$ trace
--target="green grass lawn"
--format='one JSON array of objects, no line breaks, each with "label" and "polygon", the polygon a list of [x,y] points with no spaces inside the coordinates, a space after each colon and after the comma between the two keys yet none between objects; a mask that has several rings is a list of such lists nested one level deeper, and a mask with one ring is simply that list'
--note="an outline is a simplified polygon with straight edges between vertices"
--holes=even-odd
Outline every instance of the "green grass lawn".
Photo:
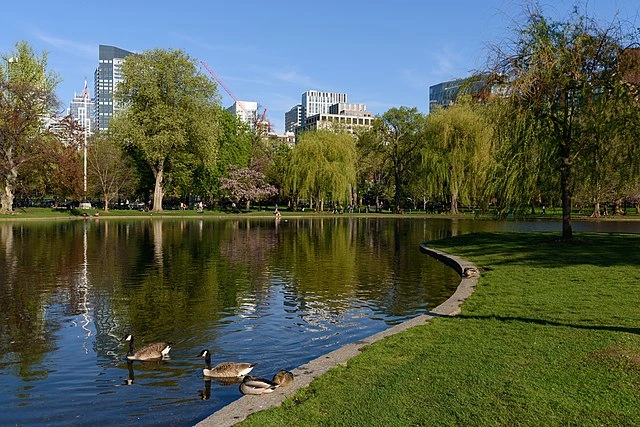
[{"label": "green grass lawn", "polygon": [[640,244],[640,235],[576,234],[574,242],[559,242],[556,234],[528,234],[470,234],[430,243],[432,247],[463,257],[484,270],[476,291],[463,305],[461,314],[452,318],[435,318],[430,324],[416,327],[373,344],[343,367],[333,369],[287,400],[282,406],[250,416],[241,426],[640,426]]},{"label": "green grass lawn", "polygon": [[[274,207],[267,207],[255,206],[250,210],[237,211],[214,209],[205,209],[203,213],[199,213],[195,210],[165,210],[159,213],[146,211],[113,209],[106,212],[100,209],[91,209],[85,210],[79,209],[26,207],[28,208],[15,207],[13,214],[0,215],[0,220],[41,219],[50,219],[54,220],[83,218],[83,216],[100,217],[125,217],[129,218],[144,217],[209,217],[220,218],[237,216],[242,217],[274,217]],[[388,210],[378,213],[366,213],[366,209],[356,210],[352,213],[333,214],[330,209],[320,213],[308,209],[291,211],[282,206],[280,210],[282,217],[308,217],[321,215],[328,216],[383,216],[414,217],[418,216],[435,217],[453,217],[447,213],[439,214],[428,214],[423,211],[406,210],[402,215]],[[461,211],[458,217],[465,218],[488,219],[493,220],[497,219],[493,211],[481,214],[467,209]],[[538,212],[534,215],[517,216],[517,218],[540,218],[560,220],[561,216],[561,211],[557,209],[548,209],[546,215]],[[611,215],[599,219],[600,221],[613,220],[639,220],[640,216],[632,209],[627,209],[627,216],[615,216]],[[581,214],[577,211],[573,213],[573,220],[593,220],[587,215]],[[506,218],[507,220],[516,218],[511,215]]]},{"label": "green grass lawn", "polygon": [[266,210],[258,208],[249,212],[233,212],[230,210],[223,211],[219,210],[205,210],[202,214],[193,209],[185,210],[165,210],[159,213],[155,212],[134,210],[123,210],[113,209],[105,212],[99,209],[73,209],[69,210],[64,208],[52,209],[54,208],[43,208],[29,207],[27,208],[18,208],[14,209],[14,213],[10,215],[0,215],[0,220],[41,219],[50,219],[54,220],[63,219],[76,219],[83,218],[83,215],[88,215],[94,218],[115,217],[126,217],[128,218],[161,216],[164,217],[224,217],[237,215],[238,216],[261,216],[274,217],[274,210]]}]

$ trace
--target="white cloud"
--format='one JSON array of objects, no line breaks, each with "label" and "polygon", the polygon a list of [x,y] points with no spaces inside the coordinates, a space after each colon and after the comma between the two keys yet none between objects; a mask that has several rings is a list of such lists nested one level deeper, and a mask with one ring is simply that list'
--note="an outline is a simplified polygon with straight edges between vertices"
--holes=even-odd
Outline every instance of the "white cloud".
[{"label": "white cloud", "polygon": [[274,78],[284,83],[293,84],[310,88],[319,86],[311,77],[306,75],[302,75],[295,71],[291,70],[287,71],[278,71],[273,73]]},{"label": "white cloud", "polygon": [[52,36],[47,34],[40,33],[35,36],[44,43],[56,49],[82,57],[90,58],[93,60],[98,57],[98,46],[95,44],[91,44],[73,41]]}]

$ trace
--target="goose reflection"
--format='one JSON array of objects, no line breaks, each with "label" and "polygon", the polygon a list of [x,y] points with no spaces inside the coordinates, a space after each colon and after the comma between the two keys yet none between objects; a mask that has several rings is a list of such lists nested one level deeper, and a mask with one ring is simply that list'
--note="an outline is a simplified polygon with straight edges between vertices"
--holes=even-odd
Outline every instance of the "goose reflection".
[{"label": "goose reflection", "polygon": [[204,389],[202,390],[198,390],[198,394],[200,395],[202,401],[203,400],[209,400],[209,399],[211,395],[211,380],[209,379],[205,379],[204,382]]},{"label": "goose reflection", "polygon": [[124,379],[125,385],[132,385],[134,381],[134,377],[133,362],[132,360],[127,360],[128,378]]},{"label": "goose reflection", "polygon": [[207,380],[212,380],[216,382],[220,385],[223,386],[227,386],[241,383],[243,379],[243,377],[207,377],[206,376]]},{"label": "goose reflection", "polygon": [[222,377],[217,378],[211,377],[204,377],[204,389],[198,391],[199,396],[203,400],[209,400],[211,393],[211,388],[212,382],[216,382],[218,385],[225,386],[239,384],[243,381],[243,377],[230,377],[226,378]]}]

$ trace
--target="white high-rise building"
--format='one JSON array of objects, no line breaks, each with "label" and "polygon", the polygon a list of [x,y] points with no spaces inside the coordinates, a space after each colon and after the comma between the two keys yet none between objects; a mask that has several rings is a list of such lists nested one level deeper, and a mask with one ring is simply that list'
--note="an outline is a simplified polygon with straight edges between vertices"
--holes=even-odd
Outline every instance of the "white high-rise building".
[{"label": "white high-rise building", "polygon": [[331,105],[348,102],[346,93],[327,92],[312,90],[302,93],[302,114],[301,123],[304,123],[307,118],[321,113],[329,113],[329,109]]},{"label": "white high-rise building", "polygon": [[242,121],[248,124],[253,131],[257,123],[258,119],[258,103],[250,101],[235,101],[227,110]]},{"label": "white high-rise building", "polygon": [[68,110],[68,114],[75,120],[90,134],[93,132],[92,122],[94,104],[94,100],[89,95],[86,79],[84,89],[80,94],[75,93]]}]

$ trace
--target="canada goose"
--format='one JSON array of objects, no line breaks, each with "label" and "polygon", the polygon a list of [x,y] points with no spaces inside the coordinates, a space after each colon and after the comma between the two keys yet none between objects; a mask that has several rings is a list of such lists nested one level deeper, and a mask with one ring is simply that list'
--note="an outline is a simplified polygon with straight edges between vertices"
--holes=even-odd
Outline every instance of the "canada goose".
[{"label": "canada goose", "polygon": [[256,365],[256,364],[241,362],[224,362],[219,364],[213,368],[211,368],[211,358],[209,350],[201,350],[199,357],[205,358],[205,367],[203,370],[203,375],[209,377],[242,377],[248,374]]},{"label": "canada goose", "polygon": [[268,380],[260,378],[256,378],[246,374],[239,388],[242,394],[249,395],[260,395],[270,393],[274,391],[279,385]]},{"label": "canada goose", "polygon": [[151,343],[144,346],[134,352],[133,345],[133,337],[130,333],[125,339],[125,341],[129,341],[129,348],[126,356],[128,360],[142,360],[140,361],[164,358],[167,356],[171,348],[171,344],[164,342]]},{"label": "canada goose", "polygon": [[273,378],[272,382],[282,387],[290,385],[293,381],[294,377],[293,373],[285,370],[281,370],[275,374]]}]

